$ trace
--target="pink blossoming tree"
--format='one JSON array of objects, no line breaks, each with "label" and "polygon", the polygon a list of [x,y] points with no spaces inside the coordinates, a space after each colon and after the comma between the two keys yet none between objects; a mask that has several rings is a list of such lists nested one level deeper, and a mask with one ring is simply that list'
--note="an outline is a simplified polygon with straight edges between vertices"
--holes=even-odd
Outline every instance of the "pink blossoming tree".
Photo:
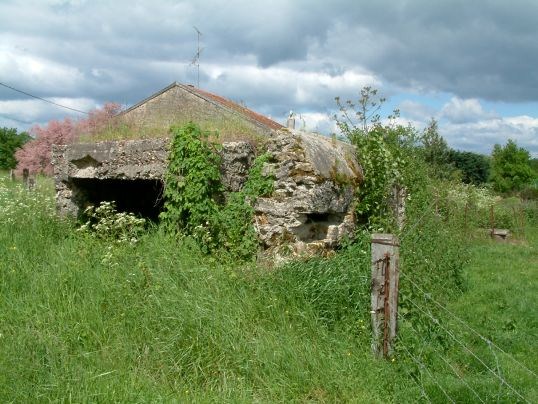
[{"label": "pink blossoming tree", "polygon": [[62,145],[74,143],[81,135],[91,137],[108,130],[112,130],[119,124],[117,119],[113,119],[120,111],[120,105],[112,103],[107,103],[102,108],[91,111],[87,117],[76,121],[66,118],[62,121],[52,120],[45,126],[36,125],[30,130],[33,140],[29,141],[25,146],[17,151],[15,156],[18,162],[17,169],[18,175],[22,174],[23,169],[27,168],[30,173],[42,173],[48,175],[52,175],[53,169],[51,162],[51,155],[52,145]]}]

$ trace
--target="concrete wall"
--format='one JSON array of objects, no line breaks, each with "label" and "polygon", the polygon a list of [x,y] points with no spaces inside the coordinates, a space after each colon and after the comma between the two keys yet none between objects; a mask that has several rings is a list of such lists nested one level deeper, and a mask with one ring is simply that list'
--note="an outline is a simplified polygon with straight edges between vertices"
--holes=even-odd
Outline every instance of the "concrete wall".
[{"label": "concrete wall", "polygon": [[[88,202],[86,186],[92,186],[92,193],[97,192],[93,189],[99,186],[99,180],[104,186],[112,181],[127,181],[125,182],[163,180],[166,169],[170,143],[170,139],[147,139],[143,140],[115,141],[69,145],[53,145],[53,161],[55,180],[57,208],[61,215],[72,215],[77,216],[86,206]],[[248,142],[231,142],[223,144],[222,155],[223,163],[221,167],[222,182],[228,192],[237,191],[242,187],[254,158],[254,147]],[[135,192],[130,198],[140,198]]]}]

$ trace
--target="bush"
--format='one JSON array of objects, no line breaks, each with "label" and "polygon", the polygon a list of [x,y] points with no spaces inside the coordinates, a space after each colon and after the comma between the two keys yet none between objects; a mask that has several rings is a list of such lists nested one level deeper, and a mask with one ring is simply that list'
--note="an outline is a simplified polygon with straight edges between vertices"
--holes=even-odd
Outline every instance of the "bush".
[{"label": "bush", "polygon": [[538,201],[538,179],[536,184],[530,185],[524,188],[520,193],[521,198],[525,200],[529,200]]},{"label": "bush", "polygon": [[530,153],[523,148],[517,147],[517,144],[510,138],[505,146],[495,145],[492,153],[491,172],[491,180],[495,190],[505,193],[512,191],[519,191],[526,185],[530,184],[536,176],[531,167]]},{"label": "bush", "polygon": [[31,139],[28,133],[24,132],[19,134],[15,128],[9,129],[5,127],[0,129],[0,169],[11,169],[15,168],[17,163],[15,157],[15,152]]}]

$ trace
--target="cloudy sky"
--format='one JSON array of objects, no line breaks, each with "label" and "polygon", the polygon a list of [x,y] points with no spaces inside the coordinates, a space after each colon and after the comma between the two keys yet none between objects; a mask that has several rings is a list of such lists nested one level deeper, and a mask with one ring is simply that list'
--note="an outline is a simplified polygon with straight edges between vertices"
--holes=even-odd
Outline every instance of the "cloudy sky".
[{"label": "cloudy sky", "polygon": [[[453,148],[490,154],[493,144],[512,138],[538,158],[538,0],[532,0],[460,0],[366,0],[200,0],[192,1],[170,0],[0,0],[0,83],[75,109],[87,111],[110,101],[131,105],[175,81],[197,84],[196,70],[191,64],[197,45],[195,26],[201,31],[200,87],[239,102],[282,123],[290,109],[301,115],[299,126],[325,133],[334,131],[335,97],[356,100],[362,86],[369,85],[377,88],[388,100],[385,113],[399,107],[403,120],[421,128],[433,116],[439,121],[441,133]],[[77,117],[81,114],[46,103],[0,86],[0,126],[23,128],[68,116]]]}]

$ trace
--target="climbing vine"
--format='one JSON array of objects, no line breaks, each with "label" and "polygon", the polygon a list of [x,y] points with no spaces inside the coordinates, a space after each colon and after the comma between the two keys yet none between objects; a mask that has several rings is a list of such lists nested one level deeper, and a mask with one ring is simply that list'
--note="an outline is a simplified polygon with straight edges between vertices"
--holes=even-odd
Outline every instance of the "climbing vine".
[{"label": "climbing vine", "polygon": [[219,145],[209,141],[208,133],[203,132],[195,123],[189,123],[182,127],[171,127],[173,138],[169,154],[167,171],[165,177],[164,202],[164,211],[160,214],[160,218],[167,230],[174,232],[181,232],[187,234],[193,234],[200,231],[200,227],[206,227],[210,218],[214,216],[217,209],[217,199],[222,191],[219,167],[221,159],[218,153]]},{"label": "climbing vine", "polygon": [[253,224],[254,203],[259,196],[272,194],[274,178],[263,174],[263,165],[271,159],[271,154],[265,153],[255,159],[246,181],[241,191],[225,194],[220,175],[221,158],[219,154],[220,145],[210,142],[208,136],[196,124],[190,123],[183,127],[172,129],[173,139],[169,157],[168,169],[165,177],[164,208],[160,218],[165,228],[169,231],[194,238],[206,253],[220,253],[244,260],[252,258],[257,251],[258,243]]}]

